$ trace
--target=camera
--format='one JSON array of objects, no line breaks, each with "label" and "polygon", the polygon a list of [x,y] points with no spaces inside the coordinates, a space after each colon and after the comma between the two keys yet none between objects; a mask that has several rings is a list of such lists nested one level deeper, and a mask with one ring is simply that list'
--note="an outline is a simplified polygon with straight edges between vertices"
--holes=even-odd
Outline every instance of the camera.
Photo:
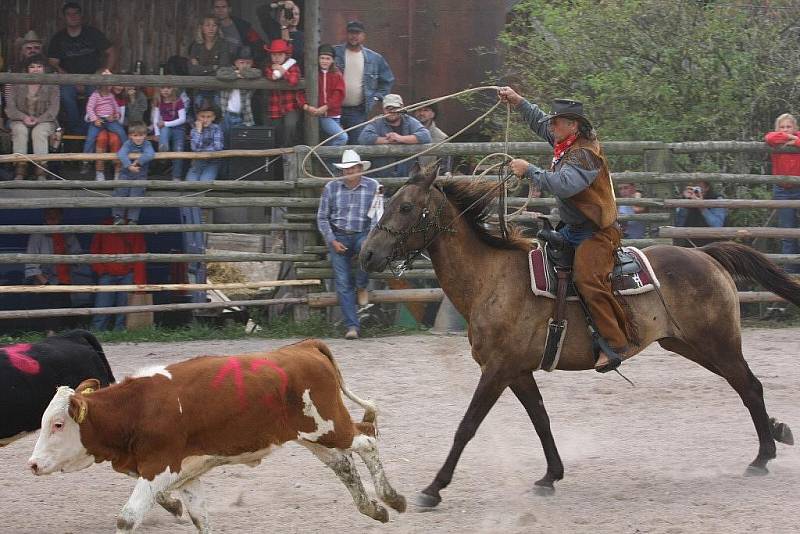
[{"label": "camera", "polygon": [[693,192],[696,194],[702,194],[702,188],[698,186],[695,186],[691,188],[692,192]]},{"label": "camera", "polygon": [[294,11],[292,7],[287,7],[285,1],[280,1],[276,2],[270,3],[270,7],[274,10],[276,10],[276,14],[279,9],[283,10],[284,19],[288,20],[292,20],[294,17]]}]

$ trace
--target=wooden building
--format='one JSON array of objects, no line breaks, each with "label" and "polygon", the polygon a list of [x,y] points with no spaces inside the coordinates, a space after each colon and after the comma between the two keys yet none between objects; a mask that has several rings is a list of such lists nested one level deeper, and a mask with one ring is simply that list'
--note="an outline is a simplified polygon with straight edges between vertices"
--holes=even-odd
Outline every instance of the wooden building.
[{"label": "wooden building", "polygon": [[[353,19],[362,20],[367,28],[367,46],[383,54],[389,62],[397,78],[394,90],[409,102],[450,93],[482,84],[489,73],[499,68],[501,59],[498,54],[496,38],[504,25],[508,11],[515,2],[511,0],[324,0],[321,4],[321,42],[335,43],[344,42],[346,21]],[[100,28],[119,49],[119,69],[132,70],[135,62],[142,61],[147,71],[155,73],[168,57],[175,54],[186,54],[202,15],[211,12],[212,0],[81,0],[85,23]],[[62,0],[0,0],[0,44],[6,65],[13,62],[14,42],[32,28],[46,40],[63,26]],[[441,106],[440,126],[449,132],[466,123],[470,115],[460,103],[450,101]],[[249,21],[261,32],[255,10],[265,2],[248,0],[229,0],[235,14]]]}]

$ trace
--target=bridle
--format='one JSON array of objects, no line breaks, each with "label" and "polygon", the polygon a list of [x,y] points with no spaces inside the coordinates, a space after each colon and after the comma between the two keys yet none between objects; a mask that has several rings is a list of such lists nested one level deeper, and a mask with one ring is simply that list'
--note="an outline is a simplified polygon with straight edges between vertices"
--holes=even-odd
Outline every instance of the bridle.
[{"label": "bridle", "polygon": [[[397,230],[379,222],[375,227],[378,231],[383,231],[396,238],[392,252],[388,259],[390,269],[396,277],[400,277],[408,270],[412,270],[414,261],[423,255],[423,251],[427,248],[440,233],[456,233],[452,226],[461,214],[453,219],[448,225],[442,225],[441,220],[447,201],[446,195],[437,185],[433,185],[442,195],[440,203],[432,214],[429,205],[431,192],[429,187],[425,200],[424,205],[416,222],[405,230]],[[409,250],[407,244],[408,240],[416,234],[422,234],[424,241],[423,247]]]},{"label": "bridle", "polygon": [[[378,231],[383,231],[397,238],[388,261],[389,268],[396,277],[400,277],[408,270],[413,269],[413,262],[421,256],[425,257],[423,251],[442,233],[455,234],[454,224],[462,216],[473,207],[514,176],[513,174],[509,174],[489,190],[456,215],[448,224],[442,224],[440,220],[447,202],[447,197],[444,191],[435,183],[430,186],[426,195],[424,205],[416,222],[408,228],[402,231],[394,229],[379,222],[375,227]],[[411,250],[407,249],[407,242],[414,234],[422,234],[425,240],[423,246]],[[429,206],[432,187],[441,193],[441,202],[432,214]],[[430,236],[426,235],[433,230]]]}]

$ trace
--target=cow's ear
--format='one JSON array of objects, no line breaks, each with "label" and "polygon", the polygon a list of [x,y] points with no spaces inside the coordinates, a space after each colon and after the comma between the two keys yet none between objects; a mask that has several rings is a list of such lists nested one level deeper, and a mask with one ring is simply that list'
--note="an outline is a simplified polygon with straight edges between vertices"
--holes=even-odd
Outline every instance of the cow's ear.
[{"label": "cow's ear", "polygon": [[83,423],[84,420],[88,411],[88,404],[85,398],[81,395],[71,395],[69,402],[68,414],[73,420],[79,424]]},{"label": "cow's ear", "polygon": [[91,393],[98,390],[101,385],[98,379],[90,378],[92,379],[87,379],[80,383],[74,392],[77,394],[89,395]]}]

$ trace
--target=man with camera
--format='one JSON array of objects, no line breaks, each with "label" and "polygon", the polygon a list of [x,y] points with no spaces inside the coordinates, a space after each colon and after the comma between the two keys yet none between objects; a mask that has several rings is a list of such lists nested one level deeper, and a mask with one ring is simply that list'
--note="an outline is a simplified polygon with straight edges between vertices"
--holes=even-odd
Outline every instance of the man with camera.
[{"label": "man with camera", "polygon": [[304,34],[299,28],[301,20],[301,14],[299,6],[291,0],[285,0],[268,3],[258,8],[257,13],[262,28],[268,38],[269,42],[279,39],[289,42],[292,50],[291,56],[297,63],[298,67],[302,73],[304,66]]},{"label": "man with camera", "polygon": [[[727,214],[727,208],[677,208],[675,215],[675,225],[681,227],[724,227]],[[707,181],[700,181],[695,184],[689,185],[682,191],[682,197],[689,200],[718,199],[725,198],[713,190]],[[694,238],[690,239],[674,239],[674,245],[688,247],[699,247],[720,240],[713,238]]]}]

